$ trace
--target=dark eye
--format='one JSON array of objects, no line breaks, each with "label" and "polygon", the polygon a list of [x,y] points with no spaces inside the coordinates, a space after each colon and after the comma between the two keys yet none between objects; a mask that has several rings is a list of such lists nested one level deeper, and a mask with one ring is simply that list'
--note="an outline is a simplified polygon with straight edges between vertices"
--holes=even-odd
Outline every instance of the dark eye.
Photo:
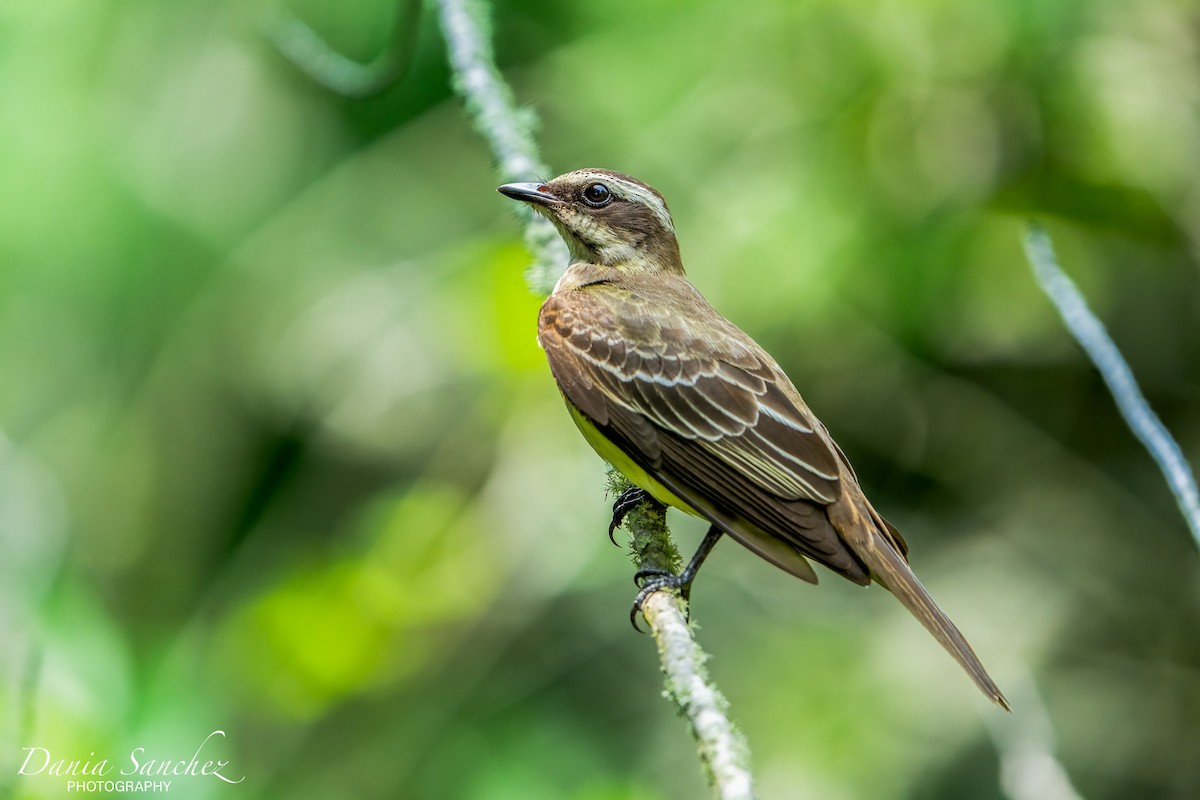
[{"label": "dark eye", "polygon": [[582,195],[585,202],[594,207],[601,207],[609,203],[612,199],[612,195],[609,189],[603,183],[595,183],[590,185],[584,190]]}]

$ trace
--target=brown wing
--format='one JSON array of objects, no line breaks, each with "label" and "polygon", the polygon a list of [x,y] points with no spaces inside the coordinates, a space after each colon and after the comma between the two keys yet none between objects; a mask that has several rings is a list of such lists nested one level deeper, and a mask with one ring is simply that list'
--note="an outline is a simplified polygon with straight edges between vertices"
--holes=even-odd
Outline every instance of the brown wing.
[{"label": "brown wing", "polygon": [[823,509],[840,494],[841,466],[833,444],[778,366],[753,340],[715,312],[685,280],[634,289],[605,284],[553,295],[542,308],[538,336],[563,395],[651,475],[695,498],[727,519],[743,519],[860,584],[869,581],[866,569],[835,532]]}]

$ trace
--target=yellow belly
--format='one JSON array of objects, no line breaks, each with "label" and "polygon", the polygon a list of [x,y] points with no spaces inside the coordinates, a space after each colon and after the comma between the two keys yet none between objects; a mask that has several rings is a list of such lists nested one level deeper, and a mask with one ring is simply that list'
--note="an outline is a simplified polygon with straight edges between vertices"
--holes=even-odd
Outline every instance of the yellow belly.
[{"label": "yellow belly", "polygon": [[638,465],[614,444],[602,435],[600,431],[571,403],[566,402],[572,418],[586,440],[600,456],[625,476],[632,483],[648,492],[661,503],[672,506],[698,517],[704,516],[670,491]]},{"label": "yellow belly", "polygon": [[[716,522],[686,503],[650,475],[603,435],[580,411],[567,401],[567,406],[574,421],[584,437],[597,453],[634,484],[648,492],[660,502],[711,522]],[[796,548],[779,537],[768,534],[742,519],[726,517],[722,529],[752,551],[790,574],[813,584],[817,583],[817,576],[806,559]]]}]

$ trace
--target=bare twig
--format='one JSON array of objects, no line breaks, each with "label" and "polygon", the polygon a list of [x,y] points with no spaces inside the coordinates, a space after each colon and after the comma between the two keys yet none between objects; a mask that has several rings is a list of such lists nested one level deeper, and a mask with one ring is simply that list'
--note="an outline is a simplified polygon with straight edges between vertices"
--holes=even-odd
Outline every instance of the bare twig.
[{"label": "bare twig", "polygon": [[[729,719],[726,700],[709,678],[705,665],[708,656],[698,645],[688,622],[684,601],[674,591],[660,590],[650,594],[643,603],[643,614],[656,641],[666,685],[666,693],[689,723],[705,773],[717,797],[723,800],[748,800],[754,796],[748,749],[744,738]],[[680,565],[679,554],[670,537],[662,508],[643,502],[625,517],[624,526],[632,535],[632,549],[639,569],[660,569],[677,572]],[[609,483],[611,492],[618,494],[633,486],[622,475],[610,469]]]},{"label": "bare twig", "polygon": [[1067,327],[1095,364],[1113,396],[1124,419],[1158,464],[1198,545],[1200,545],[1200,495],[1194,475],[1179,446],[1149,406],[1130,369],[1100,321],[1090,309],[1078,289],[1057,263],[1050,238],[1042,226],[1031,223],[1026,232],[1025,249],[1035,275],[1043,290],[1055,304]]},{"label": "bare twig", "polygon": [[[511,90],[500,75],[495,65],[485,7],[477,0],[439,0],[440,19],[447,46],[456,89],[461,96],[476,128],[487,141],[498,162],[498,172],[502,181],[526,181],[541,177],[549,177],[549,170],[539,158],[532,133],[536,119],[530,110],[517,108]],[[567,250],[551,224],[524,204],[518,204],[517,211],[525,226],[525,242],[536,259],[527,272],[527,281],[533,290],[542,295],[549,294],[567,263]]]},{"label": "bare twig", "polygon": [[397,10],[388,43],[375,59],[365,64],[353,60],[336,51],[305,23],[294,15],[284,6],[280,8],[279,17],[269,32],[278,49],[311,79],[333,91],[346,96],[364,98],[379,94],[399,81],[410,64],[419,28],[421,0],[402,0],[403,6]]}]

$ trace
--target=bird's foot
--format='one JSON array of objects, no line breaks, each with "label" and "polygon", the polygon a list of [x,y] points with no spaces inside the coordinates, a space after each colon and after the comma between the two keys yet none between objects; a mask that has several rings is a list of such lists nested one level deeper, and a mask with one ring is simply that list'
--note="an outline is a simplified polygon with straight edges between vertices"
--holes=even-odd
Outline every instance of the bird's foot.
[{"label": "bird's foot", "polygon": [[608,536],[614,545],[619,546],[615,539],[615,532],[621,525],[628,514],[641,503],[645,501],[658,504],[656,500],[646,491],[638,487],[631,487],[619,495],[613,506],[613,515],[608,530]]},{"label": "bird's foot", "polygon": [[692,581],[694,574],[690,575],[685,574],[679,575],[663,569],[643,569],[634,574],[634,582],[639,586],[639,590],[633,602],[630,614],[630,622],[639,633],[643,632],[637,622],[637,614],[642,611],[642,606],[645,601],[652,593],[662,590],[676,590],[685,604],[689,600]]},{"label": "bird's foot", "polygon": [[662,568],[650,568],[642,569],[635,573],[634,580],[639,587],[639,591],[634,600],[630,615],[631,624],[637,631],[642,632],[636,621],[637,614],[642,610],[643,603],[653,592],[665,589],[678,591],[680,597],[684,602],[684,614],[690,616],[690,607],[689,602],[691,586],[701,566],[722,536],[722,530],[714,524],[709,529],[696,552],[681,573],[676,574]]}]

